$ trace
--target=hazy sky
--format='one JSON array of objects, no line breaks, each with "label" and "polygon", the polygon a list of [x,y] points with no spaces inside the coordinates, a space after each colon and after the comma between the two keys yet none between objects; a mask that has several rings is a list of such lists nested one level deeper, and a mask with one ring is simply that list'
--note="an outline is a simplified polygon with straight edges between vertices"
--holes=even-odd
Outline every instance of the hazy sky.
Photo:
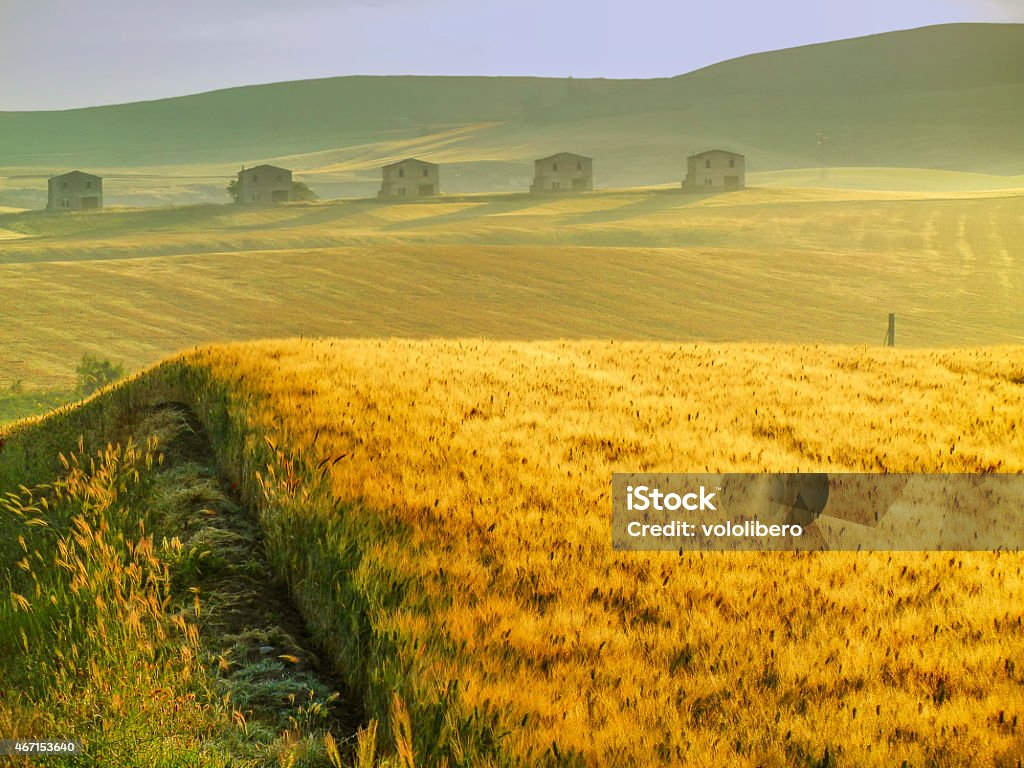
[{"label": "hazy sky", "polygon": [[744,54],[873,33],[955,21],[1024,22],[1024,0],[515,0],[197,0],[0,0],[0,110],[61,108],[149,99],[245,84],[352,74],[450,74],[633,77],[671,76]]}]

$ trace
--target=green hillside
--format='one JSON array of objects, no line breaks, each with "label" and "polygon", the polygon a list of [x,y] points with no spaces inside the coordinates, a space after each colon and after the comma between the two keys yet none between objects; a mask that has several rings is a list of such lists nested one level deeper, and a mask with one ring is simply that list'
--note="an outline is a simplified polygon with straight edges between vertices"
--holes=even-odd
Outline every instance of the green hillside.
[{"label": "green hillside", "polygon": [[[53,172],[83,165],[107,173],[110,203],[197,202],[223,198],[223,182],[240,164],[272,159],[288,163],[323,196],[372,195],[380,163],[414,153],[445,163],[443,187],[448,192],[507,191],[527,186],[533,158],[566,148],[595,156],[598,186],[626,186],[679,182],[686,153],[710,146],[725,146],[747,153],[752,171],[828,166],[896,166],[1001,174],[1024,174],[1024,25],[961,24],[924,28],[747,56],[674,78],[635,80],[452,77],[347,77],[246,87],[157,101],[58,112],[0,113],[0,178],[0,204],[36,207],[43,198],[42,178]],[[829,136],[823,153],[816,140],[819,131]]]}]

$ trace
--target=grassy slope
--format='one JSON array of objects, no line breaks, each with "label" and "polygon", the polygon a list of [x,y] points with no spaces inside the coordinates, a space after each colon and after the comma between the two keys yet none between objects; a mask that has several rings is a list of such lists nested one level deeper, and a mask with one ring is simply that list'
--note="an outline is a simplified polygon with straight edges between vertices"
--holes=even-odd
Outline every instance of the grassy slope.
[{"label": "grassy slope", "polygon": [[579,338],[851,343],[880,344],[888,311],[898,312],[898,343],[905,347],[1024,342],[1019,242],[1024,238],[1024,197],[1020,193],[930,194],[847,191],[753,189],[709,198],[648,190],[599,193],[579,198],[551,200],[512,195],[469,197],[408,204],[354,202],[249,210],[220,206],[62,216],[27,213],[0,216],[0,227],[24,235],[0,248],[0,279],[5,287],[0,352],[0,389],[21,378],[29,386],[66,387],[83,352],[139,367],[192,344],[280,336]]},{"label": "grassy slope", "polygon": [[[217,469],[202,427],[178,404],[127,397],[124,391],[58,413],[30,433],[33,444],[0,441],[0,672],[6,685],[0,693],[0,732],[23,739],[54,737],[77,739],[85,748],[81,756],[6,758],[4,765],[146,766],[263,768],[272,764],[314,768],[339,765],[338,742],[347,765],[355,765],[352,746],[370,747],[376,723],[355,734],[360,705],[343,692],[331,693],[338,684],[311,655],[301,621],[267,564],[256,520],[240,507]],[[395,764],[370,757],[358,761],[359,768],[386,768]]]},{"label": "grassy slope", "polygon": [[[7,684],[0,698],[0,729],[17,738],[74,738],[87,745],[87,756],[70,760],[75,765],[223,766],[232,710],[215,695],[213,678],[202,667],[194,615],[185,620],[181,596],[172,596],[167,568],[166,528],[160,514],[151,513],[158,457],[154,442],[112,447],[91,456],[68,453],[63,471],[54,474],[51,485],[31,491],[6,483],[0,507],[0,583],[4,584],[0,612],[0,673]],[[37,760],[6,758],[7,765],[68,763],[68,756]],[[0,454],[0,475],[4,475],[5,457]]]},{"label": "grassy slope", "polygon": [[[828,165],[906,166],[1017,174],[1024,172],[1024,25],[948,25],[747,56],[674,78],[647,80],[565,80],[530,78],[472,78],[353,77],[247,87],[166,100],[55,113],[0,113],[0,146],[6,146],[2,164],[13,177],[3,187],[10,205],[39,205],[39,184],[48,172],[82,164],[109,174],[107,193],[110,202],[221,200],[224,181],[243,163],[279,158],[327,196],[372,194],[381,163],[416,153],[447,164],[443,185],[449,192],[525,189],[533,159],[564,148],[596,156],[598,185],[618,186],[679,181],[686,152],[722,144],[748,154],[753,170],[816,166],[821,159],[815,137],[820,130],[829,134],[826,159]],[[237,122],[223,116],[255,114],[262,119]],[[151,177],[175,176],[165,189]]]},{"label": "grassy slope", "polygon": [[[285,573],[308,619],[354,683],[366,692],[370,714],[384,714],[388,692],[399,689],[411,704],[419,753],[439,759],[460,738],[472,765],[496,751],[486,734],[508,726],[496,754],[615,764],[719,764],[727,750],[734,765],[1012,764],[1023,749],[1024,694],[1017,660],[1024,648],[1020,554],[835,554],[811,556],[618,556],[608,550],[609,477],[614,470],[687,471],[1024,471],[1020,416],[1024,409],[1024,353],[1020,347],[926,352],[752,345],[675,345],[602,342],[272,342],[202,350],[165,365],[119,395],[127,403],[170,384],[198,405],[223,459],[261,510],[272,559]],[[23,452],[48,451],[52,430],[45,424],[16,431],[7,444],[9,468]]]}]

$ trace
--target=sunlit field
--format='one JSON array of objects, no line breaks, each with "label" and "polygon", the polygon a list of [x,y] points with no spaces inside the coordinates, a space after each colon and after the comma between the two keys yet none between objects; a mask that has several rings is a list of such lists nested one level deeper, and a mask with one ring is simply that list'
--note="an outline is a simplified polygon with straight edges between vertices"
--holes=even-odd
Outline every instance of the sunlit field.
[{"label": "sunlit field", "polygon": [[[155,370],[113,397],[125,402],[173,396],[196,405],[226,465],[260,512],[270,557],[286,577],[312,630],[367,699],[371,713],[387,719],[387,695],[396,690],[409,702],[417,748],[424,755],[464,754],[471,765],[506,759],[616,765],[1014,765],[1024,750],[1022,564],[1020,554],[916,553],[773,555],[613,554],[610,548],[610,478],[613,471],[1023,471],[1024,354],[1020,347],[919,351],[843,347],[580,342],[512,343],[469,339],[446,342],[299,340],[203,349]],[[12,434],[13,456],[49,423]]]},{"label": "sunlit field", "polygon": [[[1022,471],[1024,451],[1018,424],[1024,404],[1021,349],[911,354],[869,350],[596,343],[521,345],[474,342],[433,344],[324,341],[226,349],[192,357],[248,404],[248,419],[284,451],[284,464],[313,480],[325,470],[342,516],[373,519],[377,533],[355,578],[373,592],[379,631],[392,638],[396,665],[420,700],[458,681],[467,707],[493,708],[514,727],[506,748],[523,757],[558,751],[605,764],[702,763],[762,764],[837,755],[850,765],[922,763],[950,754],[964,761],[1019,757],[1024,741],[1006,719],[1024,715],[1024,698],[1015,664],[1023,647],[1021,558],[1017,555],[617,556],[609,553],[609,476],[616,470],[679,471]],[[289,558],[309,612],[330,594],[329,583],[304,589],[300,551]],[[281,474],[263,480],[268,498],[302,492]]]},{"label": "sunlit field", "polygon": [[[112,765],[127,768],[720,768],[1024,768],[1024,555],[1008,536],[997,551],[628,552],[612,549],[613,473],[757,473],[874,473],[1024,473],[1024,24],[938,25],[743,56],[667,77],[337,76],[58,111],[0,112],[0,739],[74,739],[85,754],[10,758],[11,765]],[[235,174],[266,162],[292,171],[302,202],[260,206],[231,204]],[[535,161],[564,151],[592,158],[594,192],[530,195]],[[743,158],[745,188],[719,193],[682,191],[688,157],[716,148]],[[438,196],[377,200],[383,166],[408,157],[438,164]],[[102,177],[103,210],[45,211],[48,179],[76,168]],[[961,499],[949,493],[914,531],[923,546],[960,529]],[[904,529],[906,509],[867,495],[886,534]],[[983,516],[985,535],[1013,529],[1003,498]],[[809,542],[826,541],[828,524],[799,516]],[[723,479],[722,508],[739,519]]]},{"label": "sunlit field", "polygon": [[1024,188],[1024,176],[1012,176],[944,170],[917,168],[869,167],[833,167],[829,164],[813,168],[791,169],[748,173],[748,183],[755,186],[789,188],[820,188],[937,193],[937,192],[970,194],[982,191],[1019,191]]},{"label": "sunlit field", "polygon": [[473,196],[398,204],[350,201],[250,210],[228,205],[56,215],[39,212],[0,215],[0,280],[4,288],[0,388],[20,379],[29,387],[65,387],[79,358],[86,352],[137,367],[196,344],[277,336],[579,338],[877,344],[883,340],[887,313],[896,312],[898,346],[955,346],[1024,342],[1024,316],[1019,310],[1024,268],[1018,243],[1024,240],[1024,194],[1006,192],[939,194],[765,188],[707,197],[666,190],[602,192],[566,200],[517,195]]}]

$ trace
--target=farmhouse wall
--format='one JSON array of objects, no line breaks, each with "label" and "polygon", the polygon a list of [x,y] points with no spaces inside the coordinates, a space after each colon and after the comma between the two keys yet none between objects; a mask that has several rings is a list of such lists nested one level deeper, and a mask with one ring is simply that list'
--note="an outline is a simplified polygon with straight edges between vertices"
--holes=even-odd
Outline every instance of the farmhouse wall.
[{"label": "farmhouse wall", "polygon": [[710,150],[687,157],[687,175],[682,185],[684,189],[691,191],[719,191],[745,188],[745,157],[741,154],[720,150]]},{"label": "farmhouse wall", "polygon": [[238,175],[238,203],[243,204],[255,205],[288,202],[292,200],[292,185],[293,175],[291,170],[269,165],[262,165],[242,170]]},{"label": "farmhouse wall", "polygon": [[565,152],[535,161],[534,179],[530,191],[534,193],[555,193],[593,191],[593,159],[585,156]]},{"label": "farmhouse wall", "polygon": [[79,171],[74,171],[48,179],[48,200],[47,209],[52,210],[60,210],[73,211],[101,209],[103,205],[103,181],[101,177]]},{"label": "farmhouse wall", "polygon": [[393,197],[408,198],[433,196],[440,193],[439,165],[414,158],[410,158],[387,165],[382,168],[382,185],[377,197]]}]

